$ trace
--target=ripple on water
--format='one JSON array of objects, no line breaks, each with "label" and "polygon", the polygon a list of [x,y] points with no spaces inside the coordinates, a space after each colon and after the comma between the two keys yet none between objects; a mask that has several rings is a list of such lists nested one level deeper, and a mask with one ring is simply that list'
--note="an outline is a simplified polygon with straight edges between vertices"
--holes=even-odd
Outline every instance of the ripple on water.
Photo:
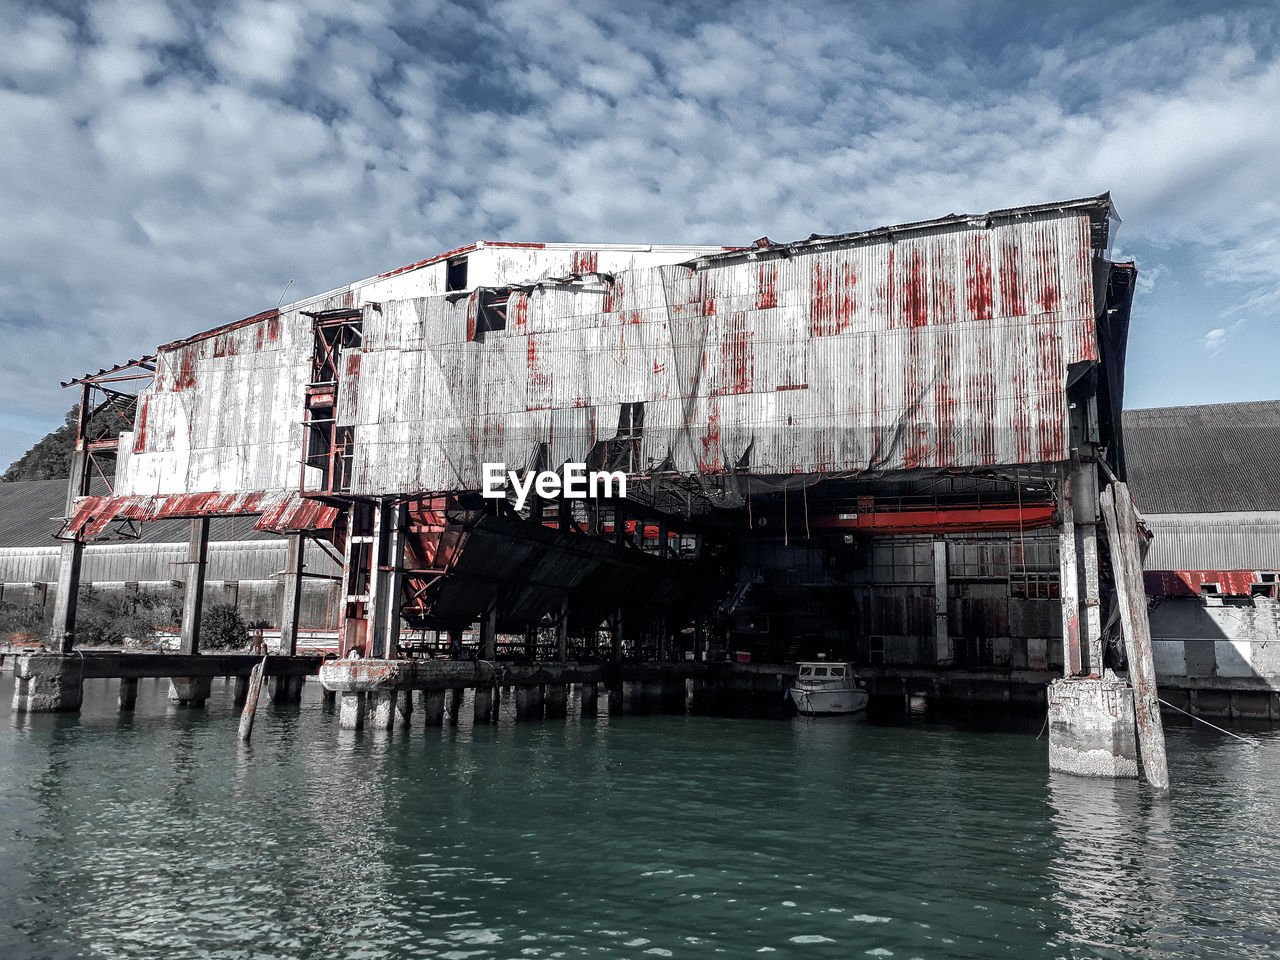
[{"label": "ripple on water", "polygon": [[[180,711],[165,705],[160,684],[143,684],[135,717],[115,713],[113,687],[94,681],[83,716],[0,719],[0,957],[95,955],[114,958],[385,957],[698,956],[780,952],[800,955],[1094,957],[1152,960],[1194,955],[1260,960],[1279,953],[1280,737],[1266,734],[1258,751],[1172,727],[1168,735],[1175,793],[1162,802],[1137,783],[1078,780],[1047,773],[1043,744],[1028,736],[937,726],[888,727],[649,717],[517,727],[340,735],[312,689],[303,708],[262,714],[248,751],[237,746],[230,687],[218,684],[207,711]],[[13,694],[8,676],[0,682],[0,704]]]}]

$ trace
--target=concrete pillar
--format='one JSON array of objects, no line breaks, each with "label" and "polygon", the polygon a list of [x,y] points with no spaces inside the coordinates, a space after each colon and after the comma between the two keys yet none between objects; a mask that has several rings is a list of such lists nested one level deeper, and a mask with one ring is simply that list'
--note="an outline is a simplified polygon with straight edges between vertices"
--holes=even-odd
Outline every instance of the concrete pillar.
[{"label": "concrete pillar", "polygon": [[32,654],[19,657],[15,664],[15,687],[13,707],[16,712],[67,712],[79,710],[83,699],[83,661],[78,655],[67,656],[56,654]]},{"label": "concrete pillar", "polygon": [[272,703],[277,704],[296,704],[301,702],[305,680],[304,676],[281,676],[268,678],[268,686]]},{"label": "concrete pillar", "polygon": [[621,662],[623,649],[623,639],[622,635],[623,625],[623,614],[621,608],[616,611],[612,621],[610,630],[611,642],[611,654],[613,662]]},{"label": "concrete pillar", "polygon": [[281,617],[281,641],[280,654],[287,656],[296,656],[298,627],[303,575],[305,568],[305,541],[302,533],[289,534],[286,569],[283,579],[283,591]]},{"label": "concrete pillar", "polygon": [[474,688],[473,715],[473,721],[475,725],[490,724],[494,722],[494,687],[487,686]]},{"label": "concrete pillar", "polygon": [[212,677],[177,677],[171,678],[168,694],[169,701],[178,704],[195,708],[202,708],[211,694]]},{"label": "concrete pillar", "polygon": [[935,605],[935,650],[936,662],[940,665],[954,663],[954,653],[949,633],[948,610],[948,578],[947,543],[945,539],[939,537],[934,539],[933,550]]},{"label": "concrete pillar", "polygon": [[365,694],[361,692],[345,692],[341,694],[339,720],[339,728],[357,730],[362,728],[365,722],[366,710]]},{"label": "concrete pillar", "polygon": [[50,647],[62,653],[71,653],[74,647],[76,609],[84,544],[79,538],[62,542],[59,565],[58,584],[50,630]]},{"label": "concrete pillar", "polygon": [[585,682],[580,685],[580,716],[585,717],[595,716],[598,711],[598,682]]},{"label": "concrete pillar", "polygon": [[397,656],[400,633],[400,600],[402,592],[407,506],[383,499],[375,507],[370,587],[371,591],[369,628],[370,652],[371,657],[393,659]]},{"label": "concrete pillar", "polygon": [[564,718],[567,714],[567,701],[568,685],[564,683],[550,683],[543,686],[543,693],[545,704],[545,715],[547,719],[557,719]]},{"label": "concrete pillar", "polygon": [[194,654],[199,653],[199,636],[207,562],[209,517],[198,517],[191,520],[186,568],[186,581],[179,653]]},{"label": "concrete pillar", "polygon": [[123,712],[133,711],[136,706],[138,686],[138,679],[134,677],[126,677],[120,679],[118,694],[118,709]]},{"label": "concrete pillar", "polygon": [[1072,481],[1068,475],[1060,484],[1060,508],[1061,524],[1059,534],[1060,589],[1063,643],[1064,647],[1064,675],[1070,677],[1080,675],[1083,671],[1083,661],[1080,638],[1079,608],[1079,591]]},{"label": "concrete pillar", "polygon": [[239,708],[243,706],[247,699],[249,686],[249,676],[234,676],[233,702],[235,707]]},{"label": "concrete pillar", "polygon": [[464,688],[454,688],[446,691],[446,696],[447,718],[449,725],[454,726],[458,725],[464,703],[465,692]]},{"label": "concrete pillar", "polygon": [[650,680],[641,682],[641,696],[644,712],[649,713],[661,712],[663,703],[663,684],[662,679]]},{"label": "concrete pillar", "polygon": [[336,691],[332,691],[324,688],[321,689],[321,703],[326,708],[335,708],[337,696]]},{"label": "concrete pillar", "polygon": [[414,709],[412,691],[405,690],[399,692],[395,701],[394,720],[395,724],[403,728],[410,728],[412,715]]},{"label": "concrete pillar", "polygon": [[419,705],[424,716],[425,726],[436,727],[443,725],[445,712],[445,691],[423,690],[418,692]]},{"label": "concrete pillar", "polygon": [[624,697],[623,684],[620,682],[609,686],[607,689],[607,711],[610,716],[618,716],[623,714],[624,710]]},{"label": "concrete pillar", "polygon": [[515,687],[514,697],[516,716],[518,720],[526,720],[541,719],[543,715],[543,697],[541,685],[528,685]]},{"label": "concrete pillar", "polygon": [[489,600],[481,616],[479,633],[480,659],[487,661],[494,661],[496,654],[496,628],[497,608],[496,597]]},{"label": "concrete pillar", "polygon": [[528,625],[525,629],[525,660],[531,663],[537,659],[537,648],[538,630],[536,625]]},{"label": "concrete pillar", "polygon": [[1088,672],[1099,675],[1103,674],[1102,629],[1100,603],[1100,572],[1097,530],[1099,519],[1099,495],[1096,464],[1090,445],[1081,449],[1082,459],[1073,473],[1073,507],[1077,533],[1078,558],[1083,594],[1080,601],[1082,641],[1087,655],[1084,666]]},{"label": "concrete pillar", "polygon": [[372,691],[366,694],[368,722],[372,730],[390,730],[395,722],[399,691],[393,690]]},{"label": "concrete pillar", "polygon": [[1128,684],[1113,678],[1107,679],[1062,678],[1051,682],[1048,692],[1049,760],[1050,770],[1085,776],[1120,778],[1135,778],[1139,775],[1133,692]]}]

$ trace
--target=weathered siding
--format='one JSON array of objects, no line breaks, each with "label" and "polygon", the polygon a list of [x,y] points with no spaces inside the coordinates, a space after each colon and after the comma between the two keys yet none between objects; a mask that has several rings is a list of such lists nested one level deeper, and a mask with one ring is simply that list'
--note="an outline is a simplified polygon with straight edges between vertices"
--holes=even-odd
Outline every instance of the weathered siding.
[{"label": "weathered siding", "polygon": [[[1067,458],[1064,384],[1069,363],[1096,358],[1089,213],[1044,210],[997,222],[959,219],[902,234],[849,237],[652,267],[635,251],[493,246],[475,255],[469,282],[535,280],[563,271],[587,275],[579,282],[551,283],[511,292],[505,328],[469,339],[477,324],[477,294],[447,297],[399,272],[287,308],[224,332],[161,349],[158,374],[120,467],[120,494],[297,489],[302,479],[304,390],[311,364],[311,321],[301,311],[363,306],[363,344],[340,369],[337,422],[355,429],[353,494],[477,489],[482,462],[532,463],[540,444],[548,444],[552,463],[584,460],[594,444],[615,434],[622,404],[645,404],[639,470],[669,463],[686,474],[725,472],[745,463],[757,475],[1058,462]],[[611,259],[636,265],[613,273]]]}]

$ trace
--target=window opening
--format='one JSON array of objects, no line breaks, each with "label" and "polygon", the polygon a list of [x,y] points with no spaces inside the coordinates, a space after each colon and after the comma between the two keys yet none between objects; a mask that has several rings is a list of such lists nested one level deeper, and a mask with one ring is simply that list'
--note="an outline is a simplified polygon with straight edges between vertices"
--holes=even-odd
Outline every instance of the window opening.
[{"label": "window opening", "polygon": [[[362,312],[358,310],[343,310],[307,315],[313,318],[313,344],[311,382],[307,385],[304,418],[306,433],[305,465],[319,471],[321,492],[345,492],[350,490],[355,429],[351,426],[338,426],[336,422],[338,384],[346,353],[360,348],[363,342]],[[304,469],[304,489],[315,489],[307,483]]]},{"label": "window opening", "polygon": [[466,289],[468,277],[468,261],[466,256],[447,261],[446,272],[446,292],[460,291]]}]

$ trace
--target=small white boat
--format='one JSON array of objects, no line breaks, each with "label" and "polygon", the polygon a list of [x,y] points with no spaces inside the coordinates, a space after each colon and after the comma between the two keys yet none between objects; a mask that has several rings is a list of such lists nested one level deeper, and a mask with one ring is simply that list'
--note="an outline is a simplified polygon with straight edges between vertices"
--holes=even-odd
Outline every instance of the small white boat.
[{"label": "small white boat", "polygon": [[800,714],[808,716],[834,715],[855,713],[866,708],[869,700],[867,692],[860,686],[852,664],[822,661],[798,662],[799,673],[789,692]]}]

